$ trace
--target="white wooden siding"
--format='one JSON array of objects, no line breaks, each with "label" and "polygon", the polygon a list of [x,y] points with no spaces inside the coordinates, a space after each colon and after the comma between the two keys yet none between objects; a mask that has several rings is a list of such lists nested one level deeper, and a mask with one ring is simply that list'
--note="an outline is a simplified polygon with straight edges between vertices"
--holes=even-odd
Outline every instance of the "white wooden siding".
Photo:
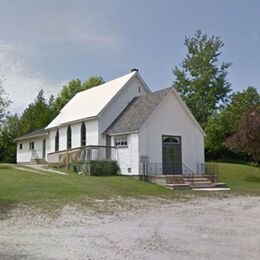
[{"label": "white wooden siding", "polygon": [[[139,149],[138,141],[139,137],[138,134],[129,134],[131,135],[127,135],[128,142],[128,146],[126,147],[120,147],[116,148],[116,151],[118,164],[120,168],[121,174],[126,175],[138,175],[139,173],[139,158],[138,147]],[[112,144],[115,145],[114,142],[114,137],[112,137]],[[128,168],[130,168],[132,172],[128,172]]]},{"label": "white wooden siding", "polygon": [[186,113],[181,105],[174,95],[171,92],[167,97],[155,110],[141,129],[140,133],[139,148],[140,156],[144,155],[149,156],[149,162],[162,163],[162,135],[172,135],[181,136],[182,140],[182,162],[193,171],[196,172],[197,168],[197,163],[204,163],[204,138],[202,133],[196,124],[191,120],[190,116]]},{"label": "white wooden siding", "polygon": [[[84,121],[85,122],[86,130],[86,145],[98,145],[98,122],[97,118],[92,120]],[[76,148],[81,146],[81,126],[82,122],[78,122],[80,123],[71,124],[72,138],[72,148]],[[66,150],[67,146],[67,127],[69,126],[63,126],[59,128],[59,150]],[[50,131],[49,140],[50,144],[50,148],[47,153],[55,152],[55,137],[57,129],[54,129]]]},{"label": "white wooden siding", "polygon": [[[147,94],[147,90],[143,85],[141,81],[136,77],[133,77],[127,84],[118,94],[116,97],[101,114],[99,121],[100,143],[100,145],[105,145],[105,137],[100,136],[109,126],[129,103],[133,98],[142,95]],[[139,90],[139,86],[140,88],[140,93]]]},{"label": "white wooden siding", "polygon": [[[30,142],[34,142],[34,150],[36,151],[39,158],[43,158],[42,157],[43,139],[47,139],[47,137],[37,137],[39,138],[34,138],[22,141],[17,142],[17,163],[27,163],[31,162],[32,154],[32,150],[29,149],[29,146]],[[22,149],[20,149],[20,144],[22,144]],[[46,141],[47,143],[47,140]]]}]

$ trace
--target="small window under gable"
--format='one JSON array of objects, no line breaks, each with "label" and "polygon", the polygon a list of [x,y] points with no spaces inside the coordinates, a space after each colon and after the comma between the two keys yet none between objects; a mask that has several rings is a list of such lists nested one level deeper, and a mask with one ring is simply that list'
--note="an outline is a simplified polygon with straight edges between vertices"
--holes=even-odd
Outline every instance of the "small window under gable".
[{"label": "small window under gable", "polygon": [[22,142],[21,144],[20,142],[19,149],[22,150],[23,146]]},{"label": "small window under gable", "polygon": [[138,87],[138,92],[141,93],[141,86]]},{"label": "small window under gable", "polygon": [[128,146],[128,142],[127,135],[121,135],[123,136],[118,136],[114,137],[114,143],[116,147],[126,147]]}]

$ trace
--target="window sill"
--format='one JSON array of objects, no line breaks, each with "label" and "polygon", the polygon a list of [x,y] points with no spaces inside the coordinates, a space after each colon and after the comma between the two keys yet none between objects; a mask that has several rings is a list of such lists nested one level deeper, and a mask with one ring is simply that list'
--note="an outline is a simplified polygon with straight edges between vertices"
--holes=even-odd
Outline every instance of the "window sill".
[{"label": "window sill", "polygon": [[128,145],[124,146],[116,146],[116,148],[128,148]]}]

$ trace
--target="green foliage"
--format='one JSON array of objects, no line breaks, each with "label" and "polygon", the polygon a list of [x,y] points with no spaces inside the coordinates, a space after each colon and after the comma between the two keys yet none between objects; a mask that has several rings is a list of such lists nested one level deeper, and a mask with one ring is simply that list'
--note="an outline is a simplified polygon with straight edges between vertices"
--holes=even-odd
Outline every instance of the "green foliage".
[{"label": "green foliage", "polygon": [[224,117],[228,120],[229,124],[229,127],[231,132],[235,132],[237,129],[242,118],[244,114],[252,108],[259,104],[260,104],[260,94],[258,93],[256,88],[252,86],[249,86],[249,87],[241,92],[236,92],[231,95],[231,101],[227,106],[223,112],[225,113]]},{"label": "green foliage", "polygon": [[0,75],[1,76],[0,81],[0,124],[2,124],[4,119],[7,114],[7,111],[6,110],[9,105],[12,102],[7,98],[6,93],[3,87],[3,85],[2,87],[4,81],[3,76]]},{"label": "green foliage", "polygon": [[117,175],[119,168],[119,167],[116,161],[91,161],[91,175],[96,176],[104,176],[113,175]]},{"label": "green foliage", "polygon": [[240,153],[245,154],[256,162],[260,162],[260,104],[250,110],[243,116],[239,126],[236,132],[232,136],[227,139],[226,144],[229,149],[236,153]]},{"label": "green foliage", "polygon": [[5,123],[2,129],[0,137],[0,161],[9,162],[15,162],[16,154],[16,144],[14,141],[14,139],[22,134],[21,131],[21,123],[18,115],[16,114],[14,115],[8,116],[5,121]]},{"label": "green foliage", "polygon": [[95,176],[104,176],[117,175],[117,173],[119,169],[119,167],[116,161],[89,161],[91,162],[86,162],[82,163],[76,162],[70,164],[70,170],[74,171],[75,172],[81,172],[88,175]]},{"label": "green foliage", "polygon": [[[249,87],[241,92],[237,92],[232,94],[230,103],[224,108],[211,116],[205,126],[206,136],[205,145],[207,158],[216,159],[216,157],[211,157],[212,155],[221,157],[222,155],[226,157],[232,155],[233,158],[236,154],[227,154],[229,153],[225,144],[226,139],[238,130],[239,124],[241,120],[245,113],[260,103],[260,96],[255,87]],[[241,158],[241,155],[238,156]]]},{"label": "green foliage", "polygon": [[54,111],[52,107],[52,102],[53,97],[51,97],[49,101],[46,100],[44,96],[44,91],[40,90],[36,98],[33,103],[29,104],[22,114],[21,119],[20,117],[21,122],[22,134],[24,134],[32,131],[38,129],[45,127],[46,125],[50,123],[54,116]]},{"label": "green foliage", "polygon": [[[16,137],[38,129],[46,127],[58,114],[60,110],[75,94],[79,92],[101,84],[103,83],[103,79],[100,77],[91,77],[82,84],[79,79],[73,80],[69,82],[68,86],[64,86],[56,99],[53,95],[47,100],[44,95],[44,91],[40,90],[37,96],[34,101],[25,109],[20,117],[17,115],[9,116],[5,118],[6,114],[6,109],[9,103],[5,96],[5,92],[1,86],[1,80],[0,83],[0,162],[15,162],[15,157],[16,145],[13,141]],[[1,122],[3,123],[1,127]]]},{"label": "green foliage", "polygon": [[91,77],[83,83],[78,79],[70,81],[67,86],[65,84],[55,100],[53,104],[54,108],[57,113],[64,107],[71,98],[75,96],[78,92],[89,89],[95,86],[97,86],[103,83],[104,83],[103,78],[101,77],[95,76],[97,77]]},{"label": "green foliage", "polygon": [[209,117],[222,107],[228,100],[228,95],[231,90],[230,85],[226,78],[228,73],[227,71],[231,64],[232,63],[223,62],[219,65],[219,57],[224,44],[219,37],[213,36],[209,38],[207,34],[203,34],[199,29],[192,38],[186,37],[184,43],[187,49],[187,55],[180,65],[180,69],[176,66],[173,71],[175,78],[173,85],[179,93],[199,123],[204,127]]}]

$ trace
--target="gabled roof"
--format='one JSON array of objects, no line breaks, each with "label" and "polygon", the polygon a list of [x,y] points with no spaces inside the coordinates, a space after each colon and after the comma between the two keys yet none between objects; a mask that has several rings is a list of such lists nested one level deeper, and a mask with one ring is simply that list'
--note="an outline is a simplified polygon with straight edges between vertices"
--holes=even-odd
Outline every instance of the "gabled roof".
[{"label": "gabled roof", "polygon": [[109,127],[104,133],[109,134],[127,133],[130,132],[138,131],[149,117],[156,107],[158,106],[171,90],[171,88],[167,88],[162,90],[145,95],[134,98]]},{"label": "gabled roof", "polygon": [[23,135],[13,140],[15,141],[19,141],[27,139],[36,137],[47,136],[48,134],[48,130],[44,129],[46,128],[40,128],[42,129],[38,129],[31,132]]},{"label": "gabled roof", "polygon": [[103,84],[81,92],[77,93],[62,109],[59,114],[46,128],[47,129],[57,127],[64,124],[71,122],[80,120],[88,118],[93,118],[97,117],[100,113],[117,94],[127,83],[130,79],[136,75],[140,77],[137,71],[134,71],[130,73],[116,79],[107,82]]},{"label": "gabled roof", "polygon": [[184,110],[194,123],[205,137],[205,133],[193,115],[188,108],[175,89],[175,88],[171,87],[171,88],[162,89],[162,90],[145,95],[134,98],[107,129],[103,134],[120,134],[138,131],[140,129],[156,108],[170,92],[175,96],[180,103]]}]

